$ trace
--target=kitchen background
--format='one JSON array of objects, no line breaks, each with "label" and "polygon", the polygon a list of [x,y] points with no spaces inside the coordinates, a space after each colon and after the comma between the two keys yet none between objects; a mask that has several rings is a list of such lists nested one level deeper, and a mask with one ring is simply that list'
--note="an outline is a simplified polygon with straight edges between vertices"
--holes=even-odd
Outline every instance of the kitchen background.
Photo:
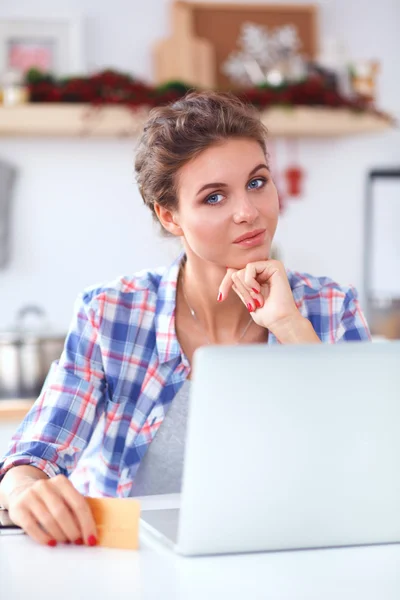
[{"label": "kitchen background", "polygon": [[[66,138],[0,136],[0,160],[17,168],[10,218],[10,257],[7,265],[0,269],[0,330],[12,327],[18,309],[27,304],[37,304],[44,308],[54,329],[64,333],[68,329],[76,295],[87,286],[144,268],[166,264],[175,256],[179,245],[161,237],[142,201],[134,181],[133,167],[135,140],[131,138]],[[341,137],[301,138],[295,148],[284,138],[273,139],[274,162],[285,167],[294,151],[305,174],[302,195],[288,202],[282,215],[275,246],[286,266],[318,275],[328,275],[342,284],[352,283],[358,288],[362,303],[365,299],[363,276],[365,243],[364,236],[366,176],[371,169],[400,167],[400,130],[393,126],[382,132]],[[84,32],[82,54],[86,73],[111,67],[126,72],[152,84],[154,68],[152,50],[156,42],[169,34],[171,4],[169,0],[148,0],[144,3],[121,0],[107,1],[71,0],[61,3],[47,0],[3,0],[0,5],[0,21],[16,18],[61,19],[82,18]],[[377,78],[376,105],[395,117],[400,117],[399,37],[400,5],[399,0],[382,0],[372,3],[361,0],[322,0],[318,3],[318,46],[322,49],[334,41],[353,60],[378,60],[380,68]],[[400,280],[398,271],[388,275]]]}]

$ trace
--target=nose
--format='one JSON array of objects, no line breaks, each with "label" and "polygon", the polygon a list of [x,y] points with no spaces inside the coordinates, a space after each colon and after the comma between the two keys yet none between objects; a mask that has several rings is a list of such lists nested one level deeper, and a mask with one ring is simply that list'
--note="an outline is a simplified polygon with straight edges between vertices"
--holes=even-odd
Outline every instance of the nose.
[{"label": "nose", "polygon": [[257,219],[258,215],[258,211],[253,200],[249,198],[244,194],[237,202],[235,208],[234,217],[234,222],[238,224],[244,222],[253,223]]}]

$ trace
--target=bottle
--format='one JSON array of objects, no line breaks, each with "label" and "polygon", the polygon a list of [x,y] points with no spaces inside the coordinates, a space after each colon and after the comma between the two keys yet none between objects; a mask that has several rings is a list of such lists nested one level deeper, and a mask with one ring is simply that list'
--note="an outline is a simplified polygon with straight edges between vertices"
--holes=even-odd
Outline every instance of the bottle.
[{"label": "bottle", "polygon": [[1,94],[2,104],[7,107],[14,106],[25,103],[29,101],[29,92],[28,88],[24,83],[24,78],[23,73],[15,70],[8,70],[3,75],[1,81]]}]

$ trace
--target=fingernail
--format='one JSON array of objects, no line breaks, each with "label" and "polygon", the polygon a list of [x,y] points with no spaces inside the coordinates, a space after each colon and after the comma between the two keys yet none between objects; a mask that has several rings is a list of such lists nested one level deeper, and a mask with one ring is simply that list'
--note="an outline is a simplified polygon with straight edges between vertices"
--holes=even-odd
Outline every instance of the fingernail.
[{"label": "fingernail", "polygon": [[67,539],[64,543],[68,545],[69,543],[70,545],[70,541],[68,540]]},{"label": "fingernail", "polygon": [[91,535],[90,537],[89,535],[88,541],[88,545],[91,546],[95,546],[97,544],[97,540],[95,536]]},{"label": "fingernail", "polygon": [[252,287],[252,291],[255,293],[259,293],[259,291],[257,289],[253,288]]},{"label": "fingernail", "polygon": [[49,540],[47,544],[49,545],[47,546],[54,547],[57,545],[57,541],[53,539]]},{"label": "fingernail", "polygon": [[82,538],[78,538],[75,542],[74,541],[75,545],[83,545],[83,540]]},{"label": "fingernail", "polygon": [[257,308],[261,308],[261,304],[258,299],[255,299],[254,301],[256,305]]},{"label": "fingernail", "polygon": [[247,305],[247,310],[248,308],[249,312],[252,312],[253,310],[253,308],[251,304],[249,302]]},{"label": "fingernail", "polygon": [[217,300],[219,302],[221,302],[222,298],[222,294],[223,293],[219,292]]}]

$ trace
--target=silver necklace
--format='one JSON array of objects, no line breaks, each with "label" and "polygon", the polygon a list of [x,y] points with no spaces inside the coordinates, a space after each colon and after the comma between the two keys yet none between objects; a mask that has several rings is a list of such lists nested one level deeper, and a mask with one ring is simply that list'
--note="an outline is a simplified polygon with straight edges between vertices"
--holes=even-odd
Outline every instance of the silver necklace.
[{"label": "silver necklace", "polygon": [[[210,345],[212,344],[203,327],[194,310],[189,303],[185,292],[182,278],[182,290],[185,301],[190,312],[194,320],[197,324],[202,330],[203,334],[207,341],[207,344]],[[253,321],[252,317],[250,315],[250,319],[235,344],[239,344],[242,339],[246,333],[250,326]]]}]

